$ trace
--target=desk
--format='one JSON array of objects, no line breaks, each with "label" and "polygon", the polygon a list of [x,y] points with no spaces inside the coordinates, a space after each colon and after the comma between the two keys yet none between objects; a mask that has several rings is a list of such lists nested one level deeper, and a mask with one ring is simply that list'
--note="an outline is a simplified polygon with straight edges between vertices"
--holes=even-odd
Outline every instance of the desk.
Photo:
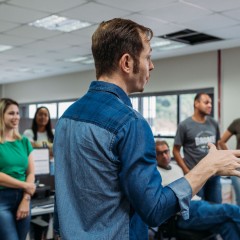
[{"label": "desk", "polygon": [[31,209],[31,216],[37,216],[45,214],[50,214],[54,212],[54,207],[53,205],[51,206],[46,206],[36,207]]}]

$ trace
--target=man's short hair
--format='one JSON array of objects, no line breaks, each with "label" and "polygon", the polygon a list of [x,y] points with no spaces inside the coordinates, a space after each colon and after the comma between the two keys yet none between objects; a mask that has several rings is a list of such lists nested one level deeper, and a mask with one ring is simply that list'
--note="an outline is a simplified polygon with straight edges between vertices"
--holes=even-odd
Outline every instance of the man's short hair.
[{"label": "man's short hair", "polygon": [[157,140],[155,143],[156,146],[161,146],[166,145],[169,149],[169,146],[167,142],[168,141],[162,140]]},{"label": "man's short hair", "polygon": [[200,101],[200,100],[202,96],[202,95],[206,95],[210,97],[209,94],[208,94],[204,92],[200,92],[202,93],[197,93],[194,99],[194,106],[195,108],[195,103],[196,101]]},{"label": "man's short hair", "polygon": [[92,36],[92,52],[94,59],[96,71],[96,77],[98,80],[100,76],[105,75],[110,76],[118,67],[118,63],[122,56],[127,53],[133,58],[134,62],[133,72],[136,73],[138,72],[139,64],[139,57],[143,49],[143,44],[141,35],[146,35],[146,40],[150,41],[153,36],[153,33],[151,29],[141,25],[128,19],[114,18],[114,19],[107,21],[102,22],[96,30]]}]

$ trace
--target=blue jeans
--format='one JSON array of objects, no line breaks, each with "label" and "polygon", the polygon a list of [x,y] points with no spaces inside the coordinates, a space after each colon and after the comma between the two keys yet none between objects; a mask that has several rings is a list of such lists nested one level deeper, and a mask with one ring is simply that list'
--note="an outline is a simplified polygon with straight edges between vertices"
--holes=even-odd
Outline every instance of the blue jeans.
[{"label": "blue jeans", "polygon": [[220,176],[214,176],[210,178],[209,179],[198,193],[197,195],[201,197],[204,200],[214,203],[222,203],[222,193],[221,189]]},{"label": "blue jeans", "polygon": [[0,238],[6,240],[25,240],[30,226],[30,215],[26,218],[20,220],[16,220],[16,213],[23,196],[23,191],[19,189],[12,189],[9,188],[5,189],[1,189],[0,192]]},{"label": "blue jeans", "polygon": [[237,205],[239,205],[240,207],[240,178],[235,176],[233,176],[231,177],[233,188],[234,186],[235,196],[235,197]]},{"label": "blue jeans", "polygon": [[199,231],[204,230],[208,230],[214,233],[220,234],[223,240],[227,240],[240,239],[240,207],[236,205],[230,204],[212,204],[208,202],[204,201],[191,201],[190,206],[190,217],[188,220],[184,220],[181,218],[179,218],[178,223],[178,227],[184,229],[198,230]]}]

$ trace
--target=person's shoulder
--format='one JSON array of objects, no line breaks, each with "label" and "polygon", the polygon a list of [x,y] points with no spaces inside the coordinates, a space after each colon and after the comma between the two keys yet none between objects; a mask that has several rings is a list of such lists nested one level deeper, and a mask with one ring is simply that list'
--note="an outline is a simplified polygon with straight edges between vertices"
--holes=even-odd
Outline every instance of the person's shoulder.
[{"label": "person's shoulder", "polygon": [[23,133],[24,136],[33,135],[33,133],[32,129],[26,129]]},{"label": "person's shoulder", "polygon": [[187,117],[187,118],[180,122],[178,126],[180,127],[184,127],[190,125],[188,124],[193,122],[192,117]]},{"label": "person's shoulder", "polygon": [[19,139],[20,142],[27,143],[31,141],[28,139],[29,138],[24,135],[21,135],[21,139]]},{"label": "person's shoulder", "polygon": [[31,141],[33,141],[33,137],[34,135],[32,129],[27,129],[23,132],[23,136],[27,138]]},{"label": "person's shoulder", "polygon": [[179,123],[181,124],[181,123],[183,124],[194,121],[192,120],[192,116],[188,117]]},{"label": "person's shoulder", "polygon": [[232,123],[239,124],[240,124],[240,118],[236,118],[238,119],[234,119],[232,122]]},{"label": "person's shoulder", "polygon": [[207,121],[208,121],[216,125],[218,125],[217,119],[216,121],[213,117],[210,116],[207,116]]}]

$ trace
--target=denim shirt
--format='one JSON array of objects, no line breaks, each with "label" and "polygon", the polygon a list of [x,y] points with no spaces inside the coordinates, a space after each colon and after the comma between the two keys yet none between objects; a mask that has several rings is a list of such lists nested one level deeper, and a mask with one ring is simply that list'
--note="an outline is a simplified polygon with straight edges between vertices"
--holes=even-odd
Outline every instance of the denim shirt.
[{"label": "denim shirt", "polygon": [[180,210],[184,218],[188,218],[189,203],[193,193],[187,179],[182,178],[165,187],[160,184],[162,180],[156,168],[155,144],[151,129],[145,119],[133,109],[129,98],[123,90],[114,84],[98,81],[93,81],[90,86],[89,91],[81,98],[69,107],[58,122],[56,128],[54,142],[54,153],[56,168],[55,174],[56,194],[61,235],[63,239],[72,240],[143,240],[148,239],[148,226],[157,226]]}]

